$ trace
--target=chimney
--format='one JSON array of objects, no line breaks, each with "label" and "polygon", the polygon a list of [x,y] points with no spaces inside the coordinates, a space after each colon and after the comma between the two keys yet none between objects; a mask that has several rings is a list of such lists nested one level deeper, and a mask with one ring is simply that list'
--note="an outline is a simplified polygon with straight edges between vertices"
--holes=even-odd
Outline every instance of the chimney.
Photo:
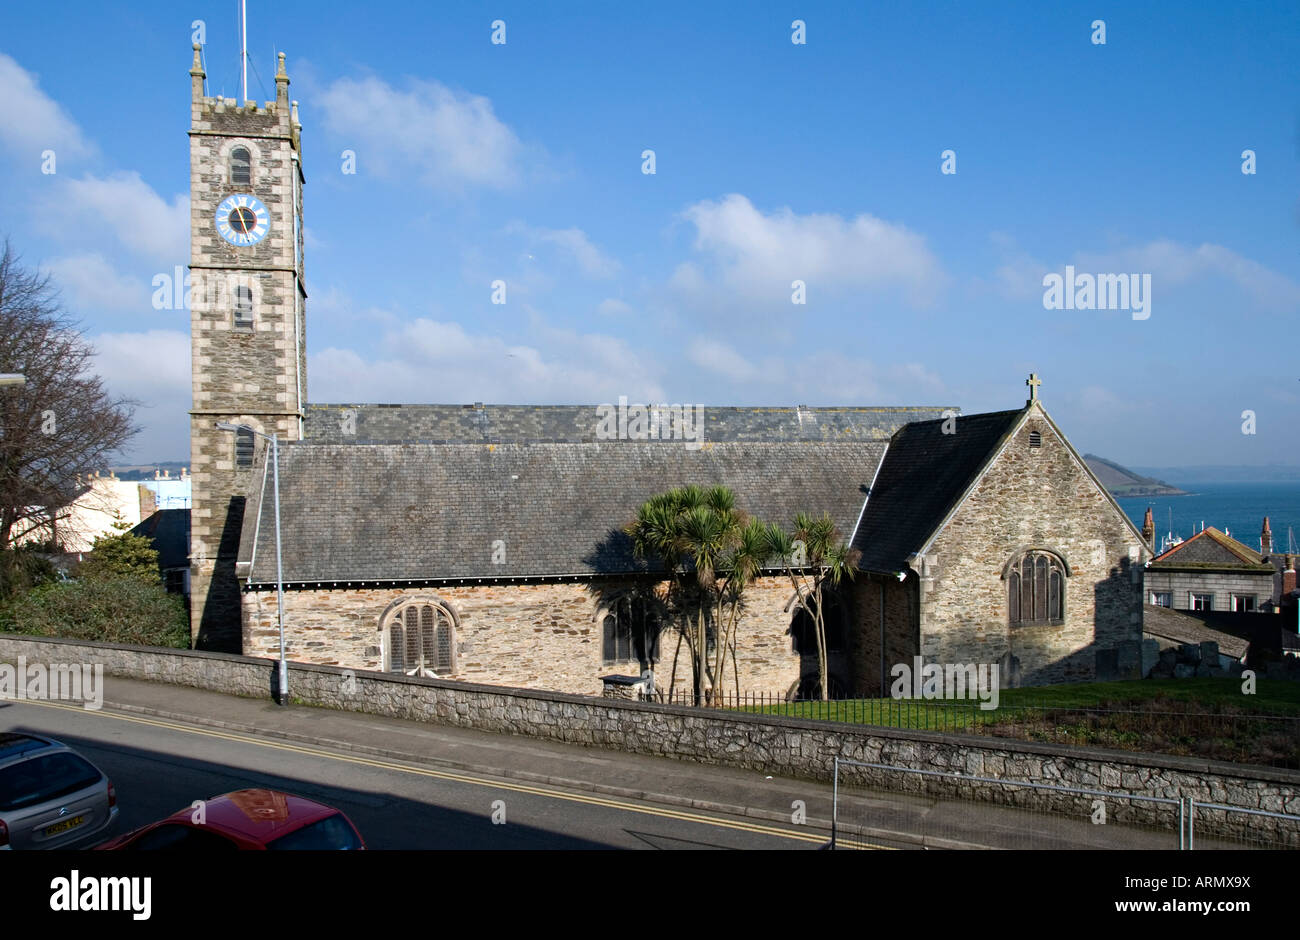
[{"label": "chimney", "polygon": [[193,43],[194,58],[190,73],[192,80],[192,100],[201,101],[204,96],[204,82],[206,75],[202,65],[200,44]]},{"label": "chimney", "polygon": [[1296,589],[1297,583],[1297,576],[1295,566],[1295,556],[1289,553],[1285,555],[1285,567],[1281,577],[1281,598],[1285,599],[1290,593]]},{"label": "chimney", "polygon": [[138,484],[138,492],[140,511],[140,517],[142,521],[148,518],[157,510],[157,504],[155,495],[152,490],[142,484]]},{"label": "chimney", "polygon": [[1269,517],[1265,516],[1263,522],[1260,538],[1260,550],[1262,555],[1267,556],[1271,554],[1272,550],[1272,538],[1269,520]]},{"label": "chimney", "polygon": [[1154,546],[1155,529],[1152,508],[1148,507],[1145,514],[1142,529],[1142,536],[1149,546]]}]

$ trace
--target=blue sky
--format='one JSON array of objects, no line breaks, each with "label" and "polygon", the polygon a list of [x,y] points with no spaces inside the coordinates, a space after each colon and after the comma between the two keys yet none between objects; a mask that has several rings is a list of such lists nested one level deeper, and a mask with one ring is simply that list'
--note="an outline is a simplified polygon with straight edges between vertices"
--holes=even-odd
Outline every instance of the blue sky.
[{"label": "blue sky", "polygon": [[[1079,448],[1135,465],[1300,463],[1293,427],[1300,391],[1294,348],[1300,314],[1300,8],[1291,1],[1230,6],[1194,3],[640,4],[254,3],[250,1],[250,97],[273,98],[274,52],[284,50],[304,126],[309,398],[314,401],[598,403],[629,400],[735,405],[955,405],[969,412],[1019,407],[1031,369],[1043,378],[1043,402]],[[100,352],[98,367],[113,390],[144,401],[133,460],[187,459],[188,315],[152,309],[152,276],[188,262],[188,110],[191,21],[204,20],[210,95],[238,93],[237,3],[145,3],[7,7],[0,16],[0,227],[29,263],[51,271]],[[1150,318],[1137,320],[1126,310],[1045,310],[1043,277],[1070,264],[1080,272],[1151,275]],[[507,304],[491,304],[491,281],[507,282]],[[56,150],[57,173],[41,174],[41,152]],[[506,44],[491,44],[492,20],[506,21]],[[956,151],[956,174],[941,174],[941,152]],[[807,303],[791,303],[792,280],[805,281]],[[793,20],[806,22],[806,45],[791,43]],[[641,173],[644,149],[656,151],[656,174]],[[1244,149],[1256,151],[1256,174],[1241,173]],[[342,173],[343,150],[356,151],[357,173]],[[1106,44],[1092,43],[1095,19],[1105,20]],[[1254,411],[1256,434],[1242,434],[1245,410]]]}]

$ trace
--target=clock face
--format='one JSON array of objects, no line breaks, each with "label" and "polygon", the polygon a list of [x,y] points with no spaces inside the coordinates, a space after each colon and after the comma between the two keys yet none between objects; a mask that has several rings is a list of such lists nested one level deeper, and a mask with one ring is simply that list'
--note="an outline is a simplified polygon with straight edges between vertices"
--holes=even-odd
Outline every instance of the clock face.
[{"label": "clock face", "polygon": [[228,243],[240,247],[256,245],[269,232],[269,211],[257,198],[246,194],[233,194],[222,201],[215,213],[215,224],[220,234]]}]

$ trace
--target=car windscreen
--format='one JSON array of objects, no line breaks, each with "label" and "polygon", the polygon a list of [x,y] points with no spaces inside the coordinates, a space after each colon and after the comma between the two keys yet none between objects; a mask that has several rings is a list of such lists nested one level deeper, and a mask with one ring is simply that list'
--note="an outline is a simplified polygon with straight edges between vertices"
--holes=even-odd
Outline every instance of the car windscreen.
[{"label": "car windscreen", "polygon": [[72,753],[62,752],[33,758],[0,769],[0,811],[14,811],[57,799],[90,787],[102,779],[101,773],[85,760]]},{"label": "car windscreen", "polygon": [[235,843],[221,835],[206,830],[179,824],[162,824],[146,832],[123,846],[123,850],[140,851],[170,851],[205,852],[234,851],[239,848]]},{"label": "car windscreen", "polygon": [[361,848],[361,843],[356,833],[342,815],[333,815],[267,843],[267,850],[356,850]]}]

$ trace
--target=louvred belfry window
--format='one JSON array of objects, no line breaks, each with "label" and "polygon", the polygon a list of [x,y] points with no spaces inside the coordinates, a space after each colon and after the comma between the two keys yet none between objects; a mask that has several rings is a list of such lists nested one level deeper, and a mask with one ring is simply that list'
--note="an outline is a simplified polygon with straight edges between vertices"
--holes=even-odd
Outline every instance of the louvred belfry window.
[{"label": "louvred belfry window", "polygon": [[238,147],[231,151],[230,158],[230,177],[232,185],[241,186],[247,186],[251,184],[251,156],[248,148]]},{"label": "louvred belfry window", "polygon": [[1059,624],[1064,622],[1065,570],[1062,561],[1055,555],[1045,552],[1030,551],[1019,558],[1011,567],[1007,575],[1009,620],[1012,625]]},{"label": "louvred belfry window", "polygon": [[235,462],[237,467],[242,468],[251,467],[254,461],[255,447],[254,434],[252,430],[244,427],[239,427],[236,432],[235,439]]},{"label": "louvred belfry window", "polygon": [[431,678],[445,677],[455,672],[455,651],[454,622],[449,612],[439,604],[421,601],[403,606],[390,615],[388,627],[388,660],[387,671]]}]

